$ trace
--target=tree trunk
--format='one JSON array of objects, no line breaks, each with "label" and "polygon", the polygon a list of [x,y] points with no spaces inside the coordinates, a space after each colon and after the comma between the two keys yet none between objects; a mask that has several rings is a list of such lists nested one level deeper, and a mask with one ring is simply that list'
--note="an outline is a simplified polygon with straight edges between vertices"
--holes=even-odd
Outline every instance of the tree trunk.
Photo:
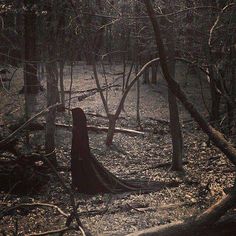
[{"label": "tree trunk", "polygon": [[64,112],[65,108],[65,98],[64,83],[64,72],[63,74],[65,62],[62,59],[59,63],[59,72],[60,70],[59,74],[60,84],[60,88],[61,100],[62,106],[61,108]]},{"label": "tree trunk", "polygon": [[[33,0],[25,0],[24,2],[27,9],[26,10],[24,16],[24,57],[25,61],[24,68],[24,85],[20,93],[24,91],[25,101],[25,117],[27,121],[33,114],[36,110],[37,100],[36,96],[39,91],[40,84],[37,78],[37,74],[36,51],[36,16],[35,12],[31,8],[35,1]],[[26,132],[26,140],[29,144],[29,136]]]},{"label": "tree trunk", "polygon": [[25,0],[24,3],[27,8],[25,12],[24,19],[24,29],[25,51],[25,56],[24,77],[24,92],[27,94],[37,94],[39,91],[39,82],[37,78],[37,73],[36,52],[36,16],[35,12],[31,9],[33,5],[36,2],[33,0]]},{"label": "tree trunk", "polygon": [[224,226],[214,223],[230,209],[235,205],[236,193],[235,188],[232,192],[224,197],[197,217],[194,217],[185,221],[181,221],[168,224],[154,227],[130,234],[127,236],[175,236],[190,235],[194,236],[211,235],[222,235],[220,236],[226,235],[233,236],[235,231],[235,226],[230,229],[228,233],[224,234],[228,230],[224,228]]},{"label": "tree trunk", "polygon": [[210,117],[210,121],[213,126],[217,125],[218,122],[219,124],[220,104],[221,96],[219,92],[217,90],[215,79],[214,75],[213,70],[210,69],[209,71],[210,77],[210,82],[211,100],[211,106]]},{"label": "tree trunk", "polygon": [[108,113],[109,125],[106,141],[106,145],[109,146],[113,145],[112,144],[115,130],[116,122],[118,118],[119,117],[115,117],[115,115],[109,114]]},{"label": "tree trunk", "polygon": [[[174,94],[168,88],[168,100],[169,104],[170,124],[170,129],[172,141],[172,152],[173,150],[172,157],[172,163],[171,170],[176,171],[182,171],[183,169],[183,165],[182,161],[183,157],[183,146],[182,133],[179,118],[179,114],[177,101]],[[170,70],[170,74],[173,74],[172,78],[174,78],[175,68],[175,62],[171,62],[172,65],[169,65]]]},{"label": "tree trunk", "polygon": [[[136,105],[136,116],[137,124],[140,128],[141,127],[141,123],[140,112],[140,80],[137,80],[136,87],[137,96]],[[139,74],[138,73],[138,65],[139,64],[135,65],[135,75]]]},{"label": "tree trunk", "polygon": [[[149,71],[150,67],[147,67],[144,72],[143,75],[143,84],[150,84],[149,75]],[[145,59],[144,64],[146,63],[148,59],[145,57],[146,61]]]},{"label": "tree trunk", "polygon": [[[56,53],[58,45],[56,43],[56,35],[57,29],[53,18],[52,17],[53,2],[50,2],[48,8],[49,14],[50,16],[48,24],[48,28],[47,45],[47,49],[48,63],[46,64],[47,80],[47,108],[57,103],[59,98],[58,83],[58,71],[57,64],[55,59],[56,57]],[[51,107],[46,115],[46,119],[45,142],[45,152],[47,157],[51,162],[52,164],[56,166],[57,162],[55,150],[56,146],[55,145],[55,129],[56,107]]]},{"label": "tree trunk", "polygon": [[69,96],[69,110],[71,106],[71,96],[72,92],[73,80],[73,62],[71,62],[70,71],[70,81]]},{"label": "tree trunk", "polygon": [[[52,164],[56,166],[57,164],[55,149],[55,128],[56,108],[54,107],[49,109],[49,111],[46,115],[46,121],[45,142],[45,151],[48,158],[52,163]],[[57,103],[57,91],[58,90],[57,83],[58,79],[56,77],[55,69],[57,69],[56,61],[52,63],[46,65],[47,75],[47,105],[48,107]]]},{"label": "tree trunk", "polygon": [[236,49],[232,47],[231,46],[230,58],[231,64],[231,68],[230,85],[230,96],[232,101],[231,105],[228,101],[228,130],[230,135],[232,130],[233,125],[235,126],[236,124],[233,124],[233,122],[235,119],[235,108],[236,108],[235,104],[236,100],[235,101],[236,95],[236,59],[235,61],[236,55]]},{"label": "tree trunk", "polygon": [[[123,70],[122,85],[122,93],[124,93],[126,81],[125,82],[126,76],[126,53],[124,52],[122,56],[123,62]],[[124,50],[125,52],[125,47]]]},{"label": "tree trunk", "polygon": [[153,63],[151,67],[152,69],[152,74],[151,83],[153,84],[157,84],[157,71],[158,63]]},{"label": "tree trunk", "polygon": [[[169,105],[170,125],[170,129],[172,141],[172,163],[171,170],[176,171],[182,171],[183,169],[183,165],[182,161],[183,157],[183,144],[181,127],[179,119],[179,114],[177,100],[175,96],[168,87],[168,99]],[[169,29],[166,35],[167,35],[168,49],[168,67],[170,75],[173,80],[175,79],[175,69],[176,65],[175,58],[175,33],[173,23],[170,23]],[[172,2],[168,1],[168,10],[171,9],[171,4],[173,4]]]}]

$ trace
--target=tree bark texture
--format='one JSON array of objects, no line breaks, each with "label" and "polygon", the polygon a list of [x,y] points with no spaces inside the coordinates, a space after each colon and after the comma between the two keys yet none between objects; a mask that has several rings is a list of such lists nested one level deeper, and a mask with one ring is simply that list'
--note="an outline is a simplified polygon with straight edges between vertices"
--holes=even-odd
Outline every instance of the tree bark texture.
[{"label": "tree bark texture", "polygon": [[[56,126],[55,125],[56,111],[56,107],[51,107],[53,108],[49,108],[49,112],[46,115],[46,121],[45,142],[45,151],[47,156],[52,163],[52,164],[57,165],[55,149],[55,130]],[[57,85],[58,81],[57,77],[57,73],[55,73],[55,69],[56,71],[57,69],[56,61],[52,63],[46,65],[47,75],[47,106],[49,107],[55,104],[56,104],[57,100],[58,89]]]},{"label": "tree bark texture", "polygon": [[152,69],[152,74],[151,83],[153,84],[157,84],[157,73],[158,63],[153,63],[151,67]]},{"label": "tree bark texture", "polygon": [[37,76],[36,52],[36,16],[35,12],[31,9],[35,1],[33,0],[25,0],[24,3],[27,8],[24,15],[24,32],[25,56],[24,77],[24,92],[30,94],[37,94],[39,90],[40,85]]},{"label": "tree bark texture", "polygon": [[[182,171],[183,169],[183,165],[182,161],[183,157],[183,143],[182,132],[179,117],[179,113],[177,101],[176,97],[168,87],[168,98],[169,106],[170,124],[170,128],[172,143],[172,164],[171,169],[175,171]],[[170,75],[174,81],[175,78],[176,67],[175,54],[175,33],[173,23],[171,23],[167,22],[168,28],[167,32],[168,50],[168,67]],[[167,5],[170,10],[171,8],[171,4],[173,4],[172,2],[168,1],[167,0]]]}]

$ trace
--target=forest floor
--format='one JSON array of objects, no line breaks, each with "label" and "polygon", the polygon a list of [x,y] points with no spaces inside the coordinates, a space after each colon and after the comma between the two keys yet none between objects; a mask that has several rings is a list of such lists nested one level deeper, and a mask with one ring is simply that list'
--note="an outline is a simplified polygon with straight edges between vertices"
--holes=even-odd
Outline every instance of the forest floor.
[{"label": "forest floor", "polygon": [[[168,123],[169,118],[167,94],[168,90],[159,73],[158,85],[147,85],[141,84],[141,101],[140,108],[142,129],[145,134],[133,136],[126,134],[116,133],[112,147],[106,148],[105,143],[106,133],[89,132],[91,150],[98,160],[109,170],[117,176],[123,179],[146,179],[152,181],[174,182],[178,185],[172,188],[163,185],[161,190],[144,194],[138,193],[106,194],[91,196],[74,192],[75,199],[78,203],[78,210],[82,222],[93,235],[123,235],[138,230],[187,218],[200,212],[222,197],[232,185],[234,180],[234,168],[221,153],[212,145],[208,146],[206,137],[183,108],[179,105],[184,143],[184,172],[174,172],[170,170],[172,146]],[[26,203],[49,203],[59,207],[69,215],[71,207],[69,195],[55,175],[51,174],[50,181],[35,194],[16,195],[9,193],[0,192],[0,234],[13,235],[18,227],[18,235],[33,235],[41,232],[64,228],[66,219],[54,209],[49,207],[43,207],[25,208],[2,217],[2,211],[8,207]],[[79,64],[73,68],[73,78],[71,107],[81,107],[85,111],[89,125],[108,126],[108,120],[90,114],[94,113],[105,115],[104,109],[98,92],[80,102],[77,97],[81,95],[80,91],[96,87],[91,67],[83,64]],[[1,112],[0,125],[1,133],[7,132],[6,126],[19,120],[23,113],[23,95],[17,95],[22,85],[20,70],[12,83],[12,87],[9,94],[1,90]],[[197,107],[206,118],[208,114],[203,104],[209,102],[209,88],[204,79],[201,84],[196,75],[185,76],[186,69],[179,66],[177,72],[177,79],[187,94],[189,98]],[[70,166],[71,131],[72,130],[58,127],[56,135],[57,145],[57,156],[59,165],[64,167],[58,172],[69,187],[71,183]],[[134,87],[129,94],[117,125],[119,127],[139,130],[136,120],[136,88]],[[109,83],[113,82],[121,86],[122,79],[120,75],[114,75],[122,72],[122,67],[118,65],[106,66],[107,79]],[[111,112],[115,109],[121,95],[121,87],[115,87],[108,90],[108,102]],[[44,138],[43,131],[30,133],[30,142],[35,149],[43,148]],[[70,114],[59,113],[57,117],[57,123],[71,124]],[[42,91],[38,97],[39,110],[45,107],[46,92]],[[69,90],[70,84],[70,67],[65,68],[65,90]],[[78,235],[78,232],[70,231],[64,235]],[[99,67],[101,83],[104,84],[104,78]],[[202,101],[201,89],[203,93],[205,102]],[[46,83],[43,79],[42,83],[46,88]],[[38,120],[43,121],[44,117]]]}]

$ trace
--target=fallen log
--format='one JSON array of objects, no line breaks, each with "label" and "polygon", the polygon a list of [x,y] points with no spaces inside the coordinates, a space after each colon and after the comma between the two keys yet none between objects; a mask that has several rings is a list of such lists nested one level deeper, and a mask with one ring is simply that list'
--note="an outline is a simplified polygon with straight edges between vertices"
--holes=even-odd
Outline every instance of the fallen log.
[{"label": "fallen log", "polygon": [[[155,33],[156,42],[160,57],[160,61],[164,77],[168,83],[169,88],[173,93],[182,103],[202,129],[209,137],[213,142],[227,157],[235,166],[236,164],[236,150],[231,143],[227,142],[219,131],[215,130],[212,126],[208,125],[206,121],[189,101],[178,85],[171,77],[169,72],[166,54],[162,38],[159,24],[156,18],[156,15],[150,0],[144,0],[142,1],[145,5]],[[218,202],[199,215],[181,222],[178,222],[148,229],[130,234],[128,236],[145,236],[150,235],[161,236],[200,235],[210,235],[206,232],[215,227],[217,221],[229,210],[235,205],[236,195],[236,181],[232,192],[225,196]]]},{"label": "fallen log", "polygon": [[[123,133],[131,135],[145,135],[145,133],[140,131],[128,129],[122,128],[117,127],[116,129],[115,127],[115,133]],[[108,131],[108,127],[102,126],[98,126],[88,125],[87,127],[88,131],[97,132],[106,132]],[[55,125],[58,127],[62,128],[71,129],[72,129],[72,126],[71,125],[56,123]],[[45,122],[41,123],[45,125]]]},{"label": "fallen log", "polygon": [[[91,116],[97,117],[105,119],[109,120],[108,119],[107,115],[100,114],[98,113],[86,112],[86,115]],[[117,119],[128,120],[124,117],[120,117]]]},{"label": "fallen log", "polygon": [[[33,123],[24,128],[23,131],[29,131],[34,132],[32,131],[37,131],[45,129],[46,122],[41,122],[43,123]],[[144,135],[145,133],[141,131],[117,127],[116,129],[115,127],[115,133],[122,133],[130,135]],[[106,132],[108,131],[108,127],[104,126],[99,126],[87,125],[88,131],[97,132]],[[72,126],[70,125],[58,123],[55,123],[56,126],[61,128],[72,129]],[[11,130],[13,131],[19,128],[23,124],[15,124],[15,125],[10,127]],[[1,138],[0,140],[1,142]]]},{"label": "fallen log", "polygon": [[[115,127],[115,133],[123,133],[131,135],[144,135],[145,133],[143,132],[129,129],[121,128],[117,127],[116,129]],[[88,125],[88,129],[89,131],[102,132],[106,132],[108,131],[108,127],[100,127]]]},{"label": "fallen log", "polygon": [[[175,236],[190,235],[194,236],[209,235],[224,235],[233,236],[236,230],[236,226],[232,228],[230,234],[224,234],[227,229],[228,228],[222,227],[223,223],[219,221],[217,222],[226,212],[236,205],[236,187],[235,185],[232,192],[225,196],[220,200],[201,214],[183,221],[174,222],[169,224],[158,226],[147,229],[129,234],[126,236]],[[214,231],[216,227],[218,230]]]}]

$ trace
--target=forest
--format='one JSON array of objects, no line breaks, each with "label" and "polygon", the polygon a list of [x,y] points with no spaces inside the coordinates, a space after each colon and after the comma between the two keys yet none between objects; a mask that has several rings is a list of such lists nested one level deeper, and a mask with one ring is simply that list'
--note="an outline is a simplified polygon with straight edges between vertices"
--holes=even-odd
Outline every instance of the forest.
[{"label": "forest", "polygon": [[236,0],[49,0],[1,0],[0,5],[0,220],[0,236],[80,235],[85,236],[107,235],[112,236],[236,236],[236,58]]}]

